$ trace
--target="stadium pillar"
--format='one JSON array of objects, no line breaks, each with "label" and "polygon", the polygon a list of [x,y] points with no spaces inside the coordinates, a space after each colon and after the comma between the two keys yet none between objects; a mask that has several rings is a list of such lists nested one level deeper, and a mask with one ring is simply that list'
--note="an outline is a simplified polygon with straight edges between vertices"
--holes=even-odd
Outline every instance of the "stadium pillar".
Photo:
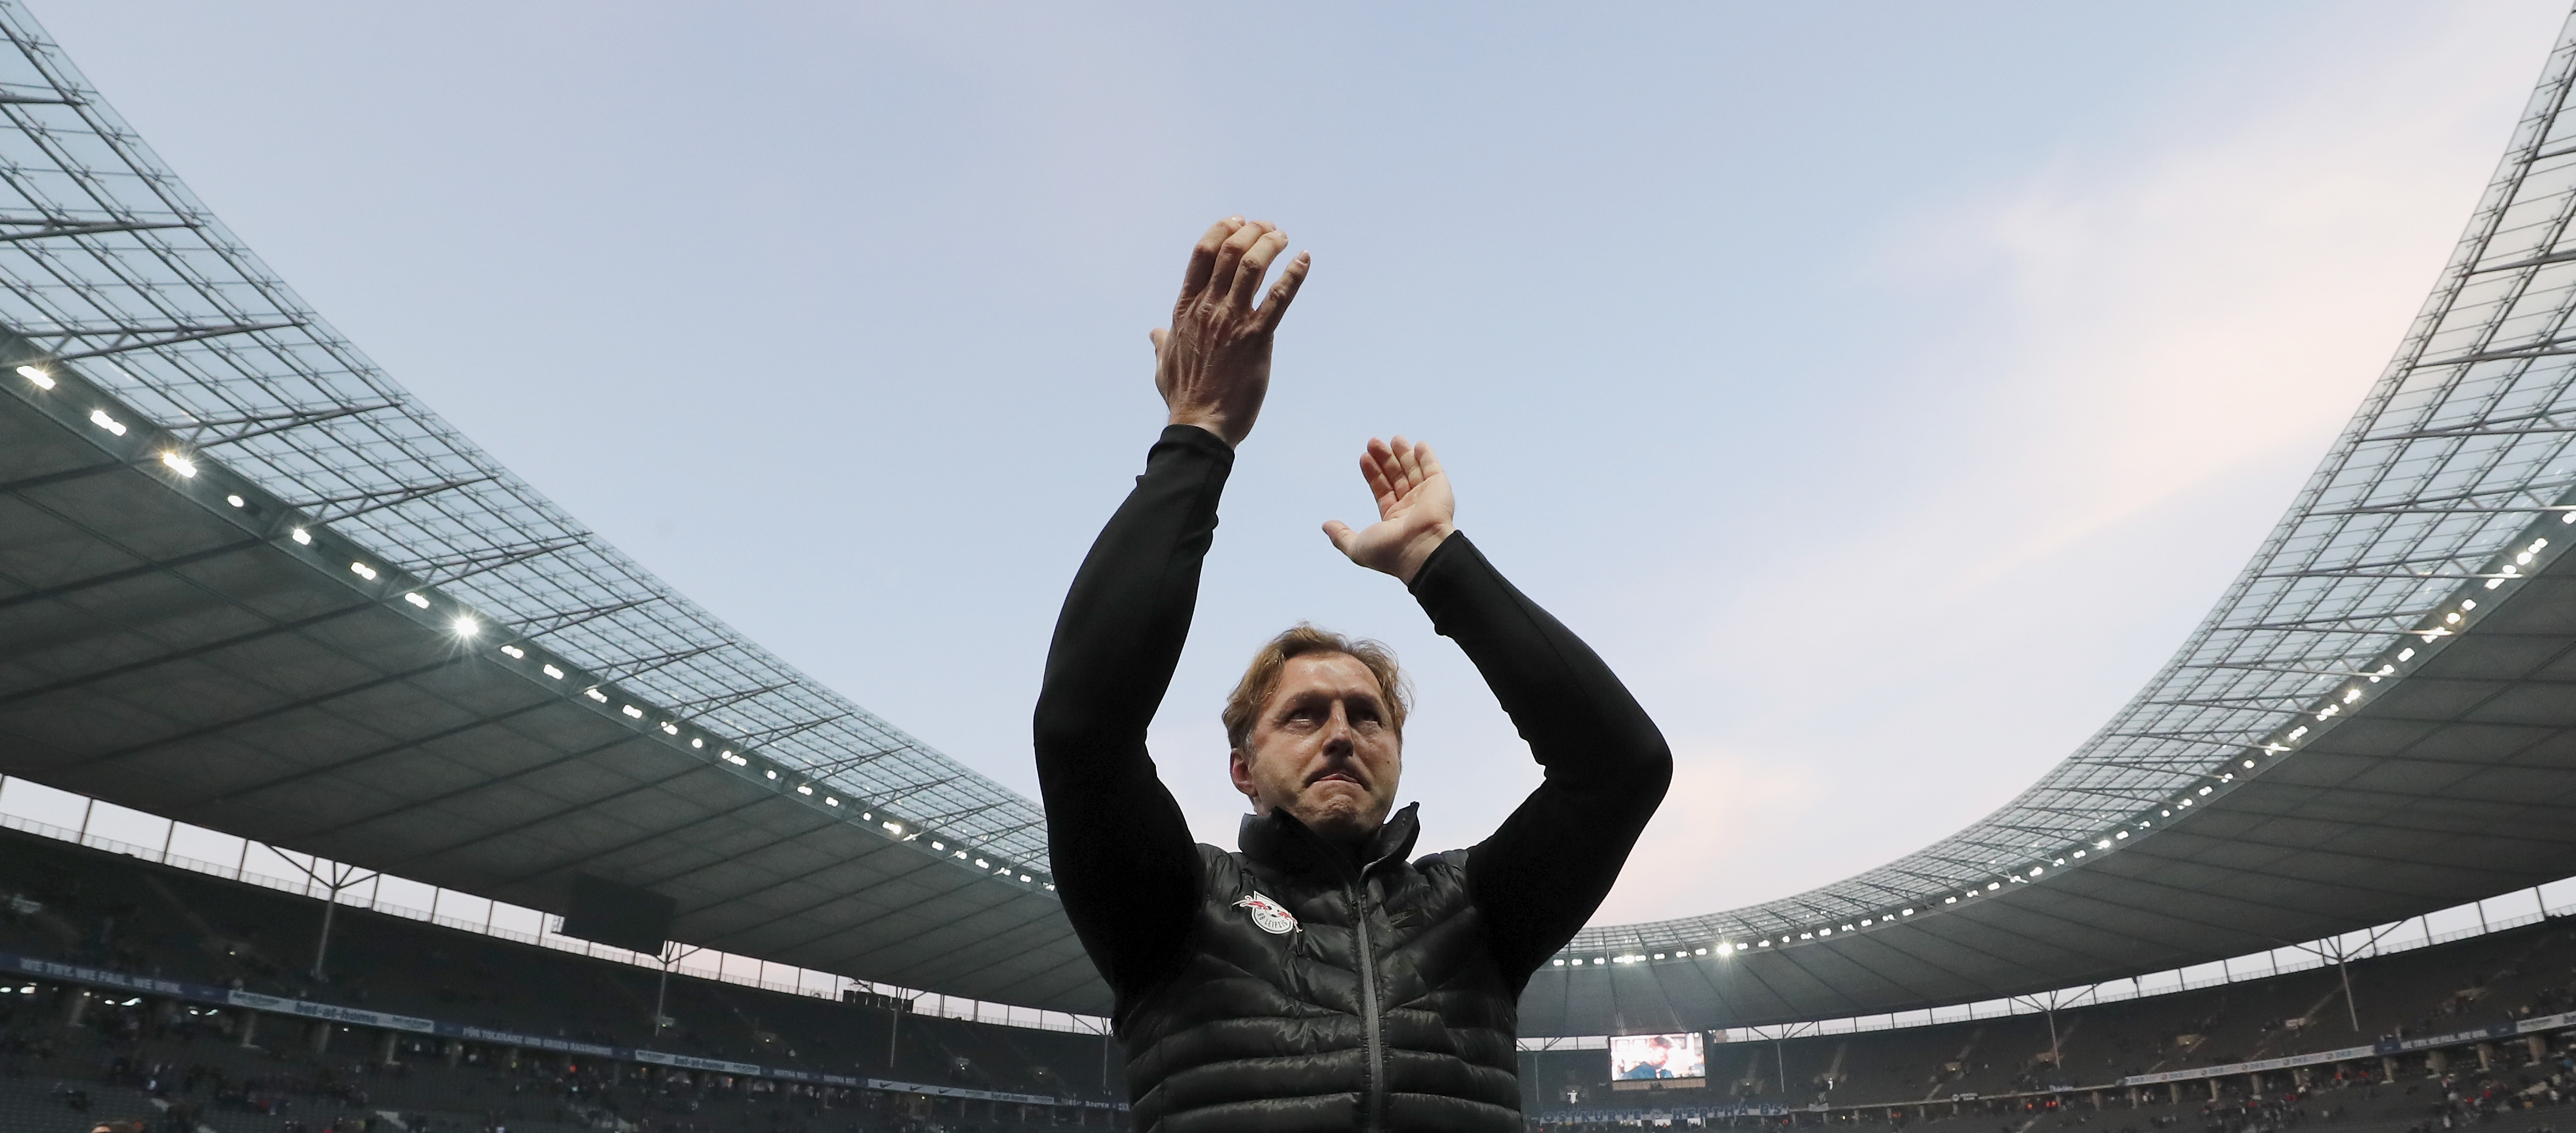
[{"label": "stadium pillar", "polygon": [[2137,1109],[2142,1103],[2142,1088],[2137,1086],[2129,1086],[2127,1093],[2130,1109]]},{"label": "stadium pillar", "polygon": [[260,1016],[256,1010],[245,1008],[240,1010],[239,1023],[239,1045],[243,1047],[255,1047]]},{"label": "stadium pillar", "polygon": [[79,1027],[85,1018],[90,995],[86,989],[75,985],[64,985],[65,1004],[63,1010],[63,1024],[67,1027]]},{"label": "stadium pillar", "polygon": [[2397,1080],[2399,1073],[2399,1065],[2397,1059],[2392,1056],[2382,1056],[2381,1060],[2383,1081],[2392,1082]]},{"label": "stadium pillar", "polygon": [[2213,1077],[2206,1079],[2210,1098],[2214,1101],[2221,1099],[2220,1079]]},{"label": "stadium pillar", "polygon": [[308,1027],[306,1036],[310,1050],[317,1055],[327,1053],[333,1027],[328,1021],[318,1020]]},{"label": "stadium pillar", "polygon": [[2535,1063],[2547,1060],[2549,1051],[2546,1037],[2540,1034],[2531,1034],[2524,1037],[2528,1052]]},{"label": "stadium pillar", "polygon": [[376,1060],[379,1066],[391,1067],[398,1064],[397,1049],[399,1032],[387,1028],[380,1033]]},{"label": "stadium pillar", "polygon": [[2445,1072],[2448,1067],[2448,1059],[2446,1050],[2435,1048],[2427,1052],[2426,1059],[2428,1070],[2435,1075]]},{"label": "stadium pillar", "polygon": [[2491,1042],[2482,1042],[2475,1045],[2475,1051],[2478,1057],[2481,1070],[2492,1071],[2494,1067],[2496,1046]]},{"label": "stadium pillar", "polygon": [[462,1040],[456,1039],[444,1040],[442,1053],[446,1066],[453,1067],[460,1065],[464,1052],[464,1044]]}]

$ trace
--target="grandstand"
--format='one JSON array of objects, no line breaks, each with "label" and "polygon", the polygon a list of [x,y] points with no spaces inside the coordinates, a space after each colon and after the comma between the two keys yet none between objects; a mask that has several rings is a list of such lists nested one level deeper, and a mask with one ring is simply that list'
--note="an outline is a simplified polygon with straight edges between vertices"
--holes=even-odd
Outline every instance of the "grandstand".
[{"label": "grandstand", "polygon": [[[363,1115],[385,1110],[454,1122],[500,1118],[528,1128],[691,1116],[699,1129],[769,1128],[782,1108],[818,1120],[828,1111],[889,1126],[904,1118],[950,1118],[985,1125],[1107,1125],[1120,1109],[1120,1072],[1105,1036],[985,1024],[914,1013],[901,999],[829,1000],[679,976],[664,991],[648,969],[363,911],[337,910],[332,975],[318,980],[305,965],[323,913],[323,902],[15,832],[0,832],[0,982],[16,978],[0,1008],[0,1114],[0,1128],[47,1128],[40,1116],[69,1108],[56,1087],[85,1091],[102,1114],[146,1115],[153,1095],[204,1106],[199,1120],[218,1129],[276,1128],[268,1108]],[[153,1092],[154,1065],[177,1067],[161,1076],[192,1084]]]},{"label": "grandstand", "polygon": [[[0,1127],[50,1130],[98,1117],[240,1132],[373,1119],[408,1129],[808,1130],[1123,1124],[1124,1084],[1098,1016],[1109,1003],[1054,900],[1039,809],[776,659],[587,531],[368,362],[196,202],[14,0],[0,2],[0,772],[309,862],[321,900],[93,840],[0,831]],[[1542,1123],[2040,1123],[2274,1131],[2313,1120],[2360,1132],[2445,1129],[2575,1097],[2576,925],[2546,909],[2415,948],[2376,946],[2385,925],[2576,876],[2576,698],[2566,694],[2576,645],[2576,252],[2576,20],[2568,25],[2459,247],[2390,365],[2280,524],[2168,664],[2084,746],[2008,805],[1937,844],[1859,876],[1757,906],[1650,924],[1590,927],[1538,973],[1522,1002],[1524,1106]],[[344,903],[343,883],[363,872],[554,915],[591,880],[669,898],[668,952],[701,947],[832,976],[830,997],[704,979]],[[1704,1080],[1613,1082],[1601,1036],[1698,1031],[1712,1039]],[[2312,941],[2317,964],[2149,995],[2117,982]],[[953,997],[1073,1018],[1090,1032],[946,1019],[924,1005]],[[1958,1005],[2009,999],[2025,1009],[1956,1019]]]}]

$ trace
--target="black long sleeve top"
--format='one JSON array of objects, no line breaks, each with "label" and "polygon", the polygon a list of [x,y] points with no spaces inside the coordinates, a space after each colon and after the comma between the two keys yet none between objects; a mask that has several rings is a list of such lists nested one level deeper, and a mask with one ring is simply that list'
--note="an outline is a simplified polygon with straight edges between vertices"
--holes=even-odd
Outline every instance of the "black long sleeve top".
[{"label": "black long sleeve top", "polygon": [[[1171,426],[1149,451],[1146,473],[1103,530],[1076,576],[1055,630],[1034,722],[1036,756],[1056,885],[1071,922],[1112,989],[1126,1002],[1154,987],[1180,963],[1205,878],[1189,828],[1146,749],[1146,734],[1182,653],[1233,452],[1220,438],[1194,426]],[[1466,860],[1468,890],[1486,924],[1494,956],[1521,979],[1570,939],[1604,899],[1670,782],[1670,748],[1640,705],[1592,649],[1505,580],[1462,533],[1453,533],[1430,555],[1409,586],[1437,629],[1466,651],[1544,770],[1544,781]]]}]

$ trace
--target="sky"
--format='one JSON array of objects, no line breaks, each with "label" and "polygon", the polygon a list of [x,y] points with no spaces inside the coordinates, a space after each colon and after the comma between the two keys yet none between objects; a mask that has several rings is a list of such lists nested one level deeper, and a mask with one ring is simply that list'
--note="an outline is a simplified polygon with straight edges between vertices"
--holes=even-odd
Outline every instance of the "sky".
[{"label": "sky", "polygon": [[1276,221],[1316,265],[1280,336],[1269,404],[1238,459],[1189,648],[1151,737],[1160,768],[1202,839],[1230,846],[1241,801],[1227,785],[1219,705],[1255,646],[1298,619],[1389,642],[1418,682],[1404,790],[1423,804],[1425,849],[1472,844],[1538,783],[1537,769],[1473,670],[1392,581],[1342,561],[1318,525],[1369,517],[1354,459],[1372,434],[1434,441],[1459,493],[1459,522],[1505,573],[1603,653],[1675,746],[1676,784],[1599,922],[1679,917],[1782,897],[1898,858],[2002,805],[2095,731],[2174,651],[2256,547],[2391,354],[2464,226],[2566,12],[2541,2],[1570,6],[355,4],[34,1],[34,11],[108,99],[213,210],[343,334],[522,477],[744,634],[964,764],[1033,795],[1027,721],[1062,590],[1162,424],[1145,333],[1166,318],[1190,241],[1230,212]]}]

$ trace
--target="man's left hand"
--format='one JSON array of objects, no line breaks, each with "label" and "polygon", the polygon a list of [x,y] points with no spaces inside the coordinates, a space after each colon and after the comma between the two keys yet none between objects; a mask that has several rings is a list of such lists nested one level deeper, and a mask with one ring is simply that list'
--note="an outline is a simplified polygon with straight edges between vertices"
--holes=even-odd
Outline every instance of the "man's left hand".
[{"label": "man's left hand", "polygon": [[1326,522],[1322,527],[1335,546],[1355,563],[1393,576],[1409,585],[1426,558],[1454,531],[1455,503],[1450,484],[1428,444],[1415,444],[1398,434],[1391,443],[1372,438],[1360,460],[1361,470],[1377,502],[1380,520],[1357,532],[1339,519]]}]

